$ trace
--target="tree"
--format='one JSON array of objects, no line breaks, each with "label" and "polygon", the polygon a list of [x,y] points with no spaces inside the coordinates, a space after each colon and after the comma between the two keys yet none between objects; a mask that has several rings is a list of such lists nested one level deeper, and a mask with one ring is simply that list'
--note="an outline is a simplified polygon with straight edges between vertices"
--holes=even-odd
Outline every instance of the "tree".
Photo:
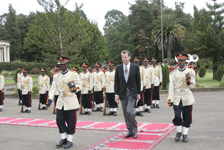
[{"label": "tree", "polygon": [[107,12],[104,18],[105,18],[106,22],[104,26],[104,30],[105,30],[111,25],[115,25],[119,22],[122,21],[124,20],[122,20],[124,15],[121,11],[112,9],[112,10]]},{"label": "tree", "polygon": [[211,5],[207,3],[207,7],[209,8],[209,11],[204,10],[198,11],[195,7],[195,17],[193,21],[193,29],[192,33],[186,32],[185,39],[182,40],[182,44],[184,48],[185,47],[186,51],[190,53],[194,53],[198,54],[200,58],[212,58],[213,66],[213,79],[215,79],[215,75],[219,61],[223,59],[224,53],[224,31],[223,27],[224,23],[224,13],[223,9],[224,3],[220,4],[216,3],[216,0],[213,0],[215,4]]},{"label": "tree", "polygon": [[10,60],[14,60],[19,59],[21,54],[23,51],[22,52],[22,48],[19,38],[19,33],[16,17],[16,12],[13,8],[11,4],[9,6],[9,13],[7,15],[5,25],[5,32],[6,40],[10,41],[10,58],[11,56]]},{"label": "tree", "polygon": [[161,24],[160,19],[157,19],[154,24],[155,26],[153,30],[152,31],[152,39],[157,46],[158,46],[159,50],[161,50],[161,41],[163,37],[163,45],[163,46],[166,51],[167,49],[167,58],[170,59],[171,59],[171,49],[172,49],[175,42],[179,42],[184,35],[185,27],[179,24],[178,20],[172,15],[164,15],[163,18],[163,36],[162,38],[161,35]]},{"label": "tree", "polygon": [[147,56],[148,58],[149,56],[149,54],[148,49],[150,48],[154,48],[150,45],[149,44],[149,37],[146,36],[144,30],[142,29],[139,30],[139,36],[138,34],[139,39],[138,52],[139,50],[140,58],[142,59]]}]

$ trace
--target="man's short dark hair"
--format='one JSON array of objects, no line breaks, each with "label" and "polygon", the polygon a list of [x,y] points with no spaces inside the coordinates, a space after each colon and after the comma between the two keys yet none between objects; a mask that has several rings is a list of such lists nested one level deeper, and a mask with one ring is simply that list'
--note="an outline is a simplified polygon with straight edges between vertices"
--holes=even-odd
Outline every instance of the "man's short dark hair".
[{"label": "man's short dark hair", "polygon": [[128,56],[132,56],[131,55],[130,51],[126,50],[124,50],[120,53],[122,54],[123,52],[123,54],[128,53]]}]

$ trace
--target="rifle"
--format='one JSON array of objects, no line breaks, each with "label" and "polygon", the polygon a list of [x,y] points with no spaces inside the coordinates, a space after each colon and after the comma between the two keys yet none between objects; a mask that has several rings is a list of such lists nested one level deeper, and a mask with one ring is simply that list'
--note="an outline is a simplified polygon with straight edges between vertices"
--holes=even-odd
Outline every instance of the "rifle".
[{"label": "rifle", "polygon": [[82,114],[82,110],[83,104],[81,100],[80,104],[81,102],[80,113],[81,114]]},{"label": "rifle", "polygon": [[54,101],[54,105],[53,114],[57,113],[56,112],[56,101]]},{"label": "rifle", "polygon": [[103,115],[106,115],[106,110],[107,104],[107,100],[106,91],[105,93],[105,103]]},{"label": "rifle", "polygon": [[23,112],[23,103],[22,101],[21,112]]},{"label": "rifle", "polygon": [[38,110],[40,110],[40,102],[41,98],[39,98],[39,103]]}]

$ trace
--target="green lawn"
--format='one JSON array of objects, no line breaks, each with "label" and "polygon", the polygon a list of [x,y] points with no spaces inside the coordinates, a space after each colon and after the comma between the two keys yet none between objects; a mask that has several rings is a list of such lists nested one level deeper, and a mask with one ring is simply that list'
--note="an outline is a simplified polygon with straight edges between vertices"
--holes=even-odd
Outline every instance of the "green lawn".
[{"label": "green lawn", "polygon": [[200,87],[220,87],[219,83],[220,84],[221,83],[217,80],[213,80],[213,73],[211,72],[206,72],[206,75],[202,78],[199,77],[197,73],[197,85],[195,86]]},{"label": "green lawn", "polygon": [[[6,79],[5,80],[5,85],[14,84],[15,83],[13,79],[12,78],[8,78]],[[33,81],[34,82],[38,82],[38,77],[32,77]]]}]

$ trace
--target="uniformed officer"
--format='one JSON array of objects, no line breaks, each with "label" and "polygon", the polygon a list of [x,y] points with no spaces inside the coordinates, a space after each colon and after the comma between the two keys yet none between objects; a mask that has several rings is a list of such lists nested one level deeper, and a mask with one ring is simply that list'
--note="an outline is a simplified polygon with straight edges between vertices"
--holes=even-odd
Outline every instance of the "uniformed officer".
[{"label": "uniformed officer", "polygon": [[110,70],[105,72],[106,88],[106,97],[108,101],[110,110],[111,111],[107,114],[105,115],[112,115],[117,116],[117,110],[118,106],[115,100],[114,87],[114,82],[115,72],[114,67],[115,63],[113,61],[109,61],[108,63],[109,69]]},{"label": "uniformed officer", "polygon": [[19,97],[19,101],[18,105],[22,105],[22,96],[21,91],[22,93],[21,88],[21,79],[23,75],[22,70],[23,72],[23,68],[22,67],[18,67],[17,80],[17,86]]},{"label": "uniformed officer", "polygon": [[178,59],[178,63],[179,67],[169,74],[169,85],[168,100],[168,104],[171,108],[172,104],[175,116],[173,120],[173,123],[176,127],[177,135],[176,133],[175,141],[179,141],[183,133],[183,142],[188,142],[188,136],[187,138],[188,131],[192,122],[192,107],[195,102],[194,96],[193,95],[190,89],[194,87],[196,83],[195,78],[195,74],[194,70],[187,67],[185,65],[188,55],[184,53],[181,52],[176,54],[176,58]]},{"label": "uniformed officer", "polygon": [[47,109],[46,105],[47,97],[48,99],[48,94],[50,87],[50,80],[49,76],[45,74],[46,70],[45,68],[41,68],[41,74],[38,78],[38,83],[40,98],[40,103],[42,104],[42,108],[40,109],[45,110]]},{"label": "uniformed officer", "polygon": [[4,111],[3,110],[4,98],[4,77],[1,73],[2,71],[0,67],[0,112]]},{"label": "uniformed officer", "polygon": [[154,56],[151,61],[152,61],[153,66],[152,67],[154,73],[154,77],[153,84],[154,82],[153,95],[153,104],[152,108],[160,108],[159,104],[160,98],[160,96],[159,89],[162,84],[162,79],[163,79],[162,75],[162,71],[161,66],[157,65],[157,60]]},{"label": "uniformed officer", "polygon": [[[72,147],[73,143],[73,134],[75,133],[77,118],[77,108],[79,108],[79,103],[76,94],[77,89],[81,89],[81,82],[79,76],[76,72],[70,71],[68,68],[68,63],[67,63],[70,59],[69,57],[63,56],[59,56],[58,59],[58,64],[60,64],[61,72],[57,74],[54,79],[54,83],[51,88],[49,92],[49,98],[47,102],[47,106],[49,107],[51,103],[56,91],[60,92],[59,93],[59,96],[57,102],[56,109],[57,107],[56,116],[56,120],[60,135],[61,135],[61,139],[57,145],[55,146],[60,147],[64,146],[65,149]],[[67,136],[66,138],[66,134],[67,132]]]},{"label": "uniformed officer", "polygon": [[151,109],[150,107],[152,104],[153,90],[154,84],[153,86],[154,78],[155,78],[154,75],[154,69],[153,71],[152,66],[149,65],[149,58],[145,57],[143,61],[145,65],[144,73],[143,82],[145,89],[144,95],[145,99],[145,112],[151,113]]},{"label": "uniformed officer", "polygon": [[144,116],[142,112],[143,112],[144,98],[145,98],[144,95],[145,86],[144,85],[144,66],[140,66],[140,61],[141,61],[140,57],[135,57],[134,59],[134,63],[138,65],[139,67],[140,73],[141,87],[140,91],[141,89],[140,93],[141,97],[139,101],[137,103],[137,99],[135,103],[135,109],[136,107],[135,111],[135,115],[138,116]]},{"label": "uniformed officer", "polygon": [[93,67],[89,66],[88,71],[91,73],[93,73]]},{"label": "uniformed officer", "polygon": [[23,70],[23,75],[21,79],[21,83],[22,95],[22,100],[23,104],[26,108],[25,112],[24,110],[23,112],[27,113],[31,113],[32,102],[31,97],[32,90],[33,86],[33,81],[31,76],[29,74],[28,76],[29,70],[25,68]]},{"label": "uniformed officer", "polygon": [[103,90],[105,90],[105,77],[104,73],[100,70],[101,66],[101,64],[100,63],[96,63],[95,66],[96,71],[92,73],[92,82],[93,84],[91,89],[93,90],[94,100],[96,104],[97,109],[94,111],[99,111],[103,112],[103,101],[104,103],[103,96]]},{"label": "uniformed officer", "polygon": [[82,106],[83,104],[84,111],[83,115],[91,115],[91,112],[92,104],[90,96],[91,96],[91,89],[92,85],[91,78],[91,73],[89,73],[88,68],[89,67],[88,63],[83,63],[82,66],[83,72],[80,73],[80,78],[82,86],[81,94]]}]

